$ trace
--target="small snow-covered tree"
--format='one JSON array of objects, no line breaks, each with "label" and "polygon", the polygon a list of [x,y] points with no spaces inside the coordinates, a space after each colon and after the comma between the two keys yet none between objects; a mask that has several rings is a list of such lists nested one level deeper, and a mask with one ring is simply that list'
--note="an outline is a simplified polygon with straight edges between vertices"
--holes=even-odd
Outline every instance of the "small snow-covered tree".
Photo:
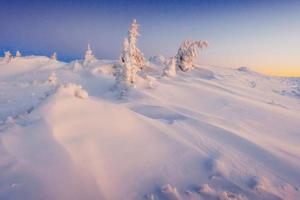
[{"label": "small snow-covered tree", "polygon": [[137,37],[141,35],[139,33],[138,30],[139,25],[136,20],[136,19],[134,19],[128,32],[128,38],[130,55],[132,64],[136,67],[140,69],[143,69],[145,65],[145,59],[142,53],[139,49],[136,44],[137,42]]},{"label": "small snow-covered tree", "polygon": [[175,57],[171,57],[168,64],[164,69],[163,72],[163,76],[172,77],[174,77],[176,74],[176,61]]},{"label": "small snow-covered tree", "polygon": [[10,51],[6,51],[5,53],[4,51],[4,59],[6,62],[10,62],[12,58],[12,53],[11,55]]},{"label": "small snow-covered tree", "polygon": [[120,57],[120,64],[118,68],[116,79],[117,79],[117,83],[119,84],[119,83],[127,85],[128,84],[133,84],[136,80],[136,72],[137,72],[136,68],[132,63],[129,44],[128,38],[125,38],[123,44],[123,49],[122,53]]},{"label": "small snow-covered tree", "polygon": [[187,71],[193,68],[194,67],[194,63],[196,59],[198,56],[198,48],[203,49],[203,48],[208,46],[208,42],[206,41],[199,41],[185,40],[180,46],[180,47],[178,50],[176,57],[176,63],[179,68],[183,71]]},{"label": "small snow-covered tree", "polygon": [[117,84],[122,82],[128,85],[128,84],[132,84],[137,81],[136,80],[136,75],[137,71],[144,68],[145,64],[145,59],[143,55],[136,45],[138,35],[139,37],[138,29],[139,25],[137,23],[135,19],[134,19],[128,32],[128,37],[125,38],[123,44],[123,49],[120,58],[116,75]]},{"label": "small snow-covered tree", "polygon": [[51,57],[52,60],[57,60],[57,54],[58,53],[54,52]]},{"label": "small snow-covered tree", "polygon": [[88,99],[89,96],[87,91],[83,89],[81,85],[79,85],[72,83],[69,83],[62,85],[58,88],[58,92],[61,93],[73,96],[80,99]]},{"label": "small snow-covered tree", "polygon": [[88,48],[85,54],[85,61],[84,62],[86,63],[94,61],[96,59],[94,55],[93,56],[93,52],[92,52],[90,44],[88,44]]},{"label": "small snow-covered tree", "polygon": [[16,51],[16,57],[22,57],[22,53],[21,55],[20,51]]}]

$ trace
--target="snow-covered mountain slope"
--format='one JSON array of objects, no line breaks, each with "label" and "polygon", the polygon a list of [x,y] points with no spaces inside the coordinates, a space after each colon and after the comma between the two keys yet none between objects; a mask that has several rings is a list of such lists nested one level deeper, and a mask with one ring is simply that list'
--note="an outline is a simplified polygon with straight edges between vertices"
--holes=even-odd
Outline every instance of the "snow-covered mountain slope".
[{"label": "snow-covered mountain slope", "polygon": [[107,200],[140,199],[159,200],[168,199],[178,200],[194,199],[299,199],[300,192],[300,81],[296,79],[270,77],[253,72],[245,68],[235,69],[201,66],[187,73],[178,72],[177,76],[173,78],[161,77],[163,66],[156,66],[148,72],[152,77],[140,78],[136,87],[121,96],[119,91],[115,89],[112,65],[113,61],[101,60],[85,65],[78,61],[63,63],[46,58],[34,56],[14,59],[9,63],[0,63],[0,199],[103,199]]}]

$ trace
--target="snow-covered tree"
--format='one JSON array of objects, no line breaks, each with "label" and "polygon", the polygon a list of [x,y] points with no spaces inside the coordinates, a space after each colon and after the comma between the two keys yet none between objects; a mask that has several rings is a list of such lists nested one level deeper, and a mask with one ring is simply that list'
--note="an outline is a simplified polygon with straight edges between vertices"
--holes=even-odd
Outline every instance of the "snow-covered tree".
[{"label": "snow-covered tree", "polygon": [[142,70],[145,65],[145,59],[142,53],[138,48],[136,44],[137,42],[137,37],[141,35],[139,34],[138,29],[139,25],[136,20],[137,19],[134,19],[128,32],[128,37],[130,56],[132,61],[131,61],[134,66]]},{"label": "snow-covered tree", "polygon": [[16,51],[16,57],[22,57],[22,53],[21,55],[20,51]]},{"label": "snow-covered tree", "polygon": [[58,53],[54,52],[51,57],[52,60],[57,60],[57,54]]},{"label": "snow-covered tree", "polygon": [[86,63],[94,61],[96,59],[95,56],[94,56],[92,51],[91,48],[90,44],[88,44],[88,46],[87,50],[85,54],[85,61],[84,62]]},{"label": "snow-covered tree", "polygon": [[10,62],[10,61],[12,58],[12,53],[11,55],[10,51],[6,51],[5,53],[4,51],[4,59],[6,62]]},{"label": "snow-covered tree", "polygon": [[208,42],[206,41],[199,41],[185,40],[180,46],[180,47],[178,50],[176,57],[177,60],[176,61],[177,66],[183,71],[187,71],[193,68],[194,67],[194,63],[196,59],[198,56],[198,48],[203,49],[203,48],[208,46]]},{"label": "snow-covered tree", "polygon": [[171,57],[168,64],[164,69],[163,72],[163,76],[174,77],[176,74],[176,61],[175,57]]},{"label": "snow-covered tree", "polygon": [[68,95],[70,95],[80,99],[88,99],[89,96],[87,91],[83,89],[81,85],[79,85],[72,83],[68,83],[63,85],[62,85],[58,88],[58,92],[61,93]]},{"label": "snow-covered tree", "polygon": [[118,69],[117,67],[117,72],[116,77],[118,85],[119,83],[127,85],[128,84],[133,84],[136,80],[136,75],[137,69],[133,64],[132,66],[132,61],[130,51],[130,47],[128,39],[129,38],[125,38],[123,44],[123,48],[122,53],[120,57],[120,63]]},{"label": "snow-covered tree", "polygon": [[135,19],[134,19],[128,32],[128,37],[125,38],[123,44],[123,49],[121,54],[117,71],[116,75],[117,83],[133,84],[136,80],[136,75],[137,71],[144,68],[145,64],[145,59],[143,55],[136,45],[138,35],[139,37],[138,29],[139,25],[137,23]]}]

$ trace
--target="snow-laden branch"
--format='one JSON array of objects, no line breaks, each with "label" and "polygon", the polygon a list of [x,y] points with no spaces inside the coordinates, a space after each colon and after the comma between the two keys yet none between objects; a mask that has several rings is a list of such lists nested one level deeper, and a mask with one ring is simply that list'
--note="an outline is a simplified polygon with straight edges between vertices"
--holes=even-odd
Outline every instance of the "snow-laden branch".
[{"label": "snow-laden branch", "polygon": [[176,56],[177,61],[176,62],[177,66],[183,71],[187,71],[193,68],[194,67],[194,63],[196,59],[198,56],[198,50],[199,48],[202,49],[209,46],[207,41],[198,41],[186,40],[182,42]]}]

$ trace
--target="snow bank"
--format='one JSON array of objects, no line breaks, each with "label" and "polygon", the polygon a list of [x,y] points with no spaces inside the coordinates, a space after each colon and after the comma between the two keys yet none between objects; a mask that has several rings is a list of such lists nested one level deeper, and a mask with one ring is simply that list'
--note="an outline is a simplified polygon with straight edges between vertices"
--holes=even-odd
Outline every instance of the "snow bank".
[{"label": "snow bank", "polygon": [[88,93],[83,88],[82,90],[82,86],[70,83],[65,85],[64,85],[59,88],[58,92],[69,95],[82,99],[87,99],[88,97]]},{"label": "snow bank", "polygon": [[243,72],[247,72],[252,71],[247,67],[240,67],[236,70]]},{"label": "snow bank", "polygon": [[[114,88],[113,61],[98,60],[83,66],[81,60],[76,63],[64,63],[44,57],[21,57],[0,66],[0,120],[0,199],[89,199],[134,200],[146,198],[150,200],[179,199],[259,199],[264,200],[283,199],[294,200],[299,197],[300,179],[300,153],[299,146],[300,114],[299,99],[280,92],[298,90],[297,80],[270,77],[253,73],[241,73],[236,70],[216,67],[199,67],[187,73],[179,72],[174,78],[161,78],[163,66],[157,66],[158,71],[146,72],[140,75],[137,86],[129,90],[125,98],[119,99],[117,92]],[[59,80],[59,84],[49,84],[49,78],[51,83]]]},{"label": "snow bank", "polygon": [[171,186],[172,185],[168,184],[164,186],[163,186],[161,190],[164,195],[165,195],[167,199],[172,200],[180,200],[181,198],[176,188]]},{"label": "snow bank", "polygon": [[167,59],[162,55],[154,55],[156,56],[151,56],[148,60],[152,63],[158,65],[164,66],[167,62]]}]

